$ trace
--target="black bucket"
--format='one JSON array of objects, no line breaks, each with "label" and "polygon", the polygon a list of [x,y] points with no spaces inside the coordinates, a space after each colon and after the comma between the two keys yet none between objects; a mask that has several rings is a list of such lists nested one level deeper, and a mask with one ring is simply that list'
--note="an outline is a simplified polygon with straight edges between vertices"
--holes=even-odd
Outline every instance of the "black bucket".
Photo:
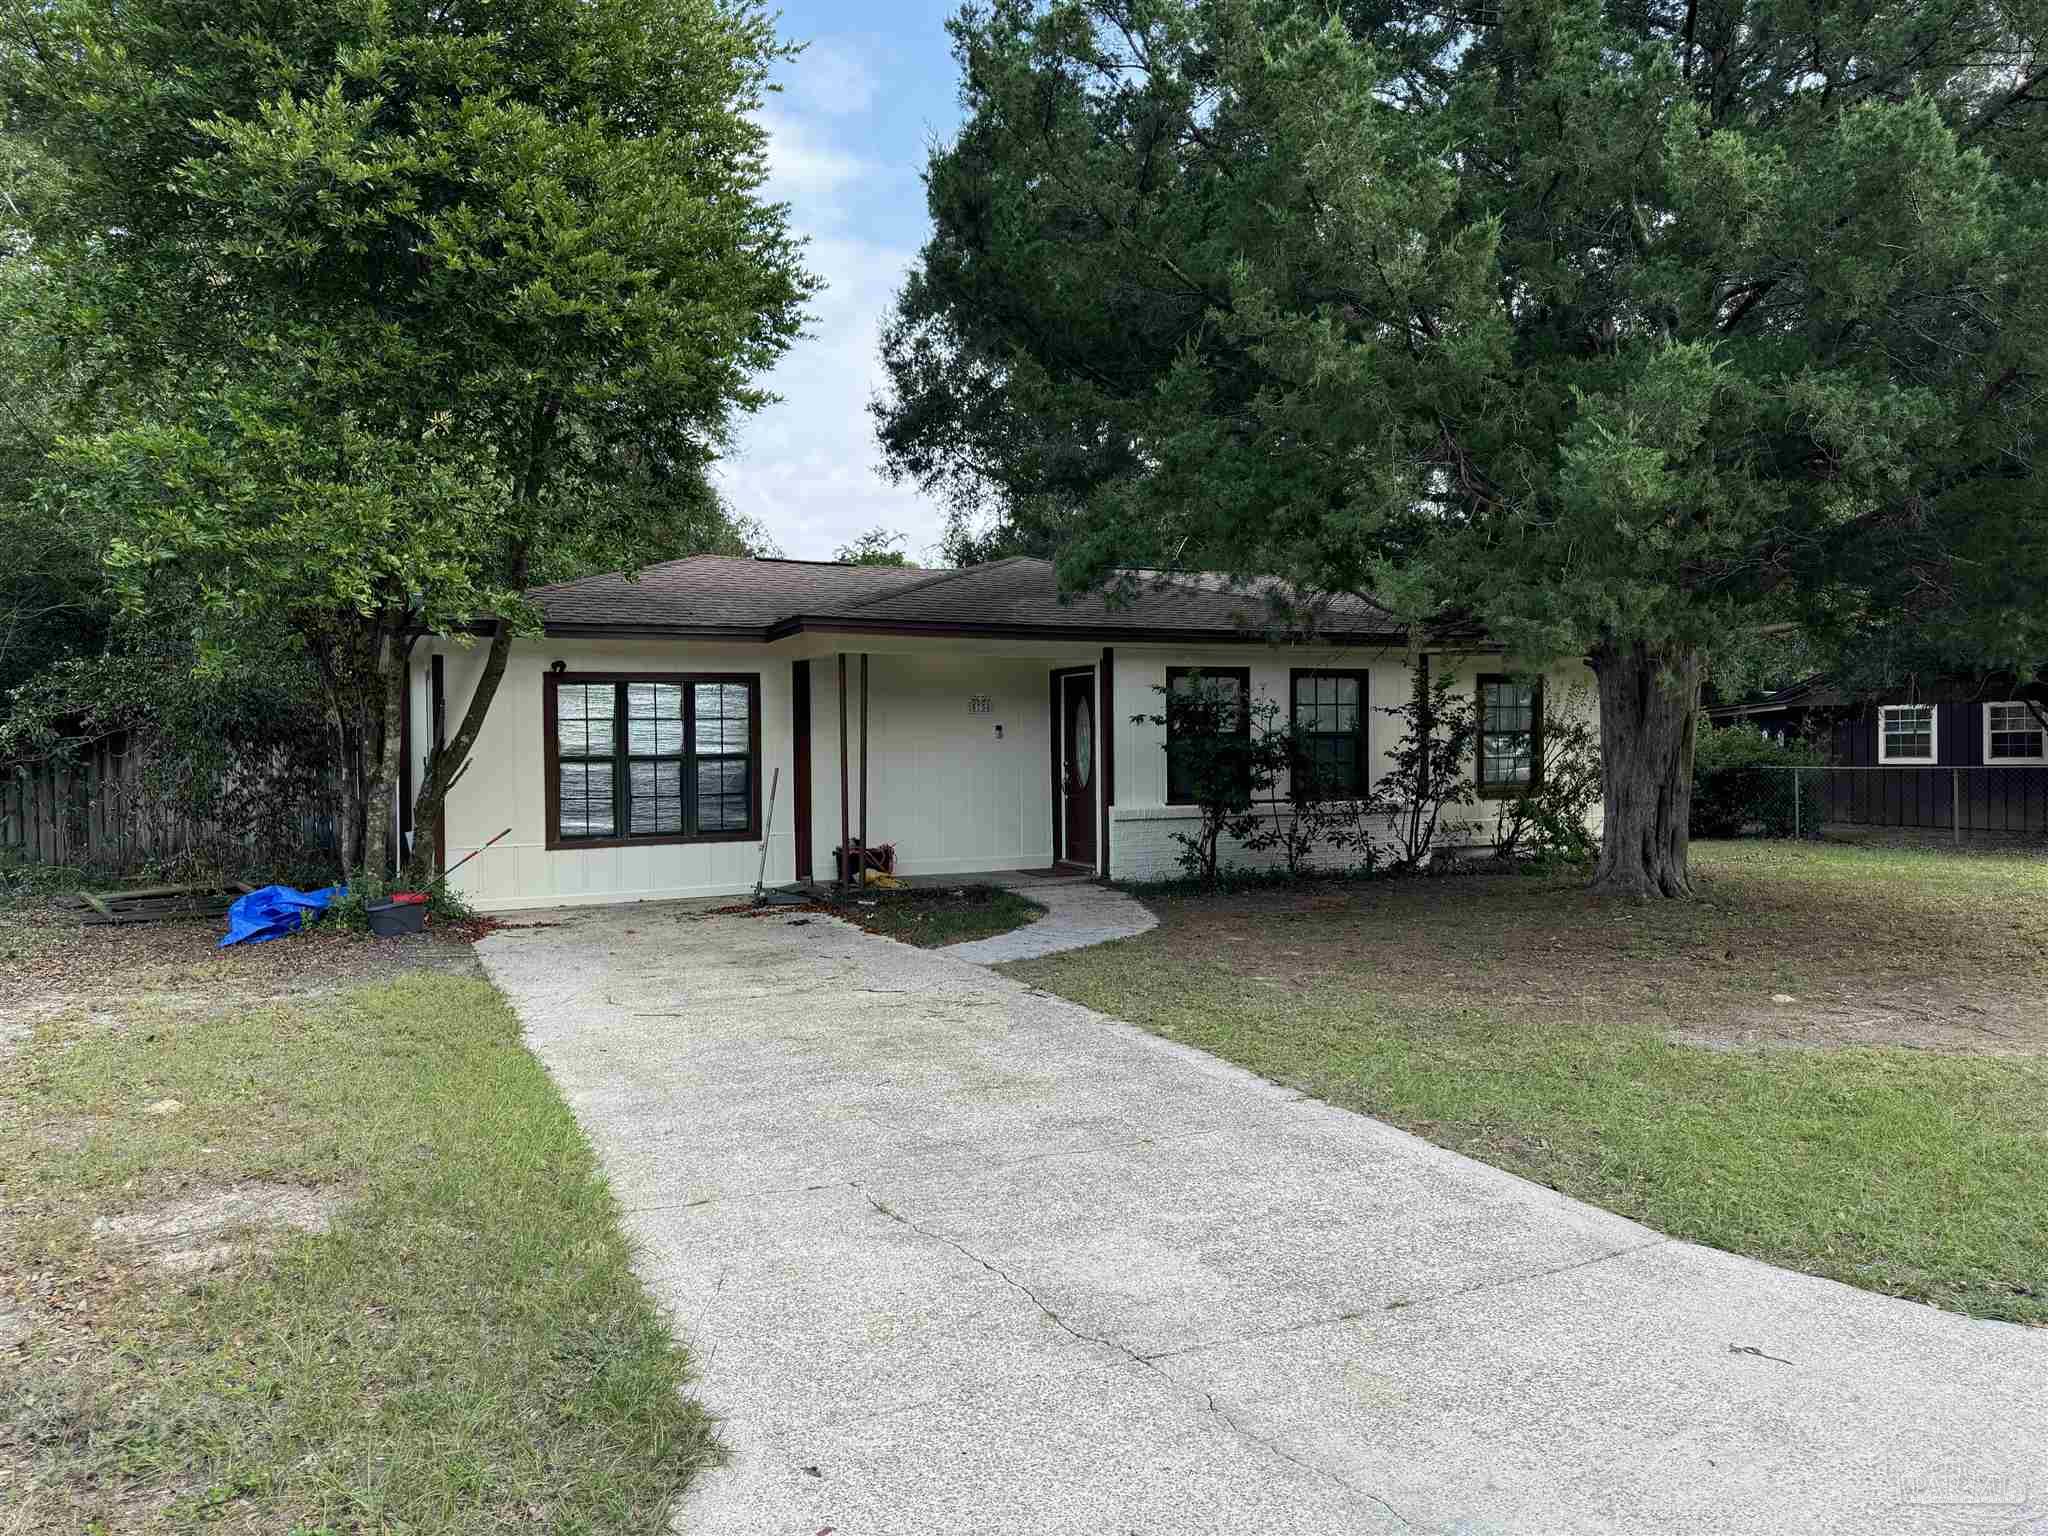
[{"label": "black bucket", "polygon": [[382,936],[397,936],[422,933],[425,927],[426,907],[424,902],[401,902],[387,900],[368,903],[365,910],[371,934]]}]

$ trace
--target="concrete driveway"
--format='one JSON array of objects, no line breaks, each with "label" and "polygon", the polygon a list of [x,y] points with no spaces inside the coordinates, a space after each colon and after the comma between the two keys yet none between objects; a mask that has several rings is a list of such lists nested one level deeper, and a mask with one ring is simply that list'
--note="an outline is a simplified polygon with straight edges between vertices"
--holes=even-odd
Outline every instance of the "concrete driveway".
[{"label": "concrete driveway", "polygon": [[2048,1533],[2048,1332],[1969,1320],[1680,1243],[938,952],[915,951],[818,917],[706,918],[672,906],[565,912],[488,938],[479,950],[595,1142],[642,1251],[642,1271],[693,1349],[732,1456],[679,1510],[680,1531],[788,1536],[1170,1536],[1264,1533]]}]

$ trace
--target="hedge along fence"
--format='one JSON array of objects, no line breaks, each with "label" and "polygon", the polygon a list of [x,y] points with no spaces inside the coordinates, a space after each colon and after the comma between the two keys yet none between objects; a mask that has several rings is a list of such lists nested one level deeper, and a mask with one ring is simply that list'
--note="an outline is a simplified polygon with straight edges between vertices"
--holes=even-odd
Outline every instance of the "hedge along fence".
[{"label": "hedge along fence", "polygon": [[294,865],[335,845],[326,789],[277,763],[229,774],[228,782],[206,797],[216,814],[193,814],[186,795],[124,738],[116,737],[80,751],[68,760],[48,760],[0,769],[0,853],[30,862],[78,866],[125,876],[146,869],[184,872],[261,870]]},{"label": "hedge along fence", "polygon": [[298,877],[331,864],[333,792],[339,754],[309,666],[296,652],[272,648],[248,656],[205,657],[177,634],[149,632],[137,649],[59,662],[15,691],[0,724],[0,852],[38,862],[81,866],[117,875],[141,871],[168,878]]}]

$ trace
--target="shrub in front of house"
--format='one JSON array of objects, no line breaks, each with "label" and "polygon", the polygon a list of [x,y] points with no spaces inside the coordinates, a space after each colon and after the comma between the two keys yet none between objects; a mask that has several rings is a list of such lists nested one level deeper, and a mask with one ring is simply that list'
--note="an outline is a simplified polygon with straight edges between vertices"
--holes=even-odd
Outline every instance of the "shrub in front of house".
[{"label": "shrub in front of house", "polygon": [[1184,878],[1205,891],[1245,874],[1224,861],[1226,845],[1279,859],[1276,875],[1406,873],[1424,868],[1440,841],[1465,836],[1471,824],[1457,819],[1455,808],[1472,804],[1476,793],[1467,769],[1478,731],[1475,707],[1448,678],[1419,683],[1409,701],[1379,710],[1402,725],[1385,774],[1370,787],[1325,777],[1312,732],[1283,717],[1277,701],[1243,698],[1237,679],[1193,673],[1162,689],[1163,713],[1134,716],[1134,722],[1163,728],[1174,797],[1199,812],[1193,831],[1172,833]]},{"label": "shrub in front of house", "polygon": [[1529,791],[1501,802],[1492,842],[1496,859],[1519,862],[1540,870],[1590,865],[1599,854],[1598,810],[1603,792],[1600,728],[1591,698],[1584,690],[1572,689],[1552,718],[1546,716],[1538,741],[1539,766]]},{"label": "shrub in front of house", "polygon": [[1724,838],[1754,834],[1770,837],[1793,837],[1797,826],[1793,769],[1820,767],[1826,761],[1818,747],[1800,740],[1778,741],[1747,721],[1717,728],[1703,724],[1696,744],[1689,835],[1698,838]]}]

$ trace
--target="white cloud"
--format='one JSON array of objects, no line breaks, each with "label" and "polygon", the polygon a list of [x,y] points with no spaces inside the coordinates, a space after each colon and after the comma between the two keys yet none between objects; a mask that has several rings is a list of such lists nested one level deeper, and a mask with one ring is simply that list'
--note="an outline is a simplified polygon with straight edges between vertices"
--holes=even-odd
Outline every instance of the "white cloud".
[{"label": "white cloud", "polygon": [[874,103],[879,83],[862,54],[847,40],[820,40],[809,43],[796,64],[788,94],[800,95],[809,110],[838,116],[866,113]]},{"label": "white cloud", "polygon": [[914,166],[881,164],[848,146],[867,142],[853,119],[874,106],[878,83],[856,51],[837,42],[816,44],[799,62],[789,89],[761,114],[770,137],[771,195],[790,204],[793,228],[811,237],[806,264],[829,285],[814,301],[810,334],[795,345],[764,383],[783,398],[740,426],[732,455],[721,468],[721,487],[736,511],[759,520],[793,558],[824,558],[865,530],[880,525],[903,532],[913,559],[935,549],[944,524],[941,510],[913,489],[891,485],[881,474],[867,404],[884,379],[877,352],[879,324],[915,253],[883,228],[905,224],[906,200],[916,198]]},{"label": "white cloud", "polygon": [[876,348],[877,327],[912,254],[907,251],[850,239],[818,239],[810,246],[810,262],[832,285],[816,302],[812,335],[794,347],[765,383],[783,398],[746,423],[722,473],[724,492],[736,510],[761,520],[791,557],[823,558],[867,529],[881,524],[905,533],[914,557],[936,547],[944,523],[940,510],[913,488],[892,485],[881,475],[867,404],[884,379]]},{"label": "white cloud", "polygon": [[878,174],[881,168],[831,142],[829,136],[804,118],[775,107],[762,109],[758,119],[768,132],[770,173],[767,187],[771,197],[791,203],[802,227],[804,218],[832,217],[839,209],[842,191]]}]

